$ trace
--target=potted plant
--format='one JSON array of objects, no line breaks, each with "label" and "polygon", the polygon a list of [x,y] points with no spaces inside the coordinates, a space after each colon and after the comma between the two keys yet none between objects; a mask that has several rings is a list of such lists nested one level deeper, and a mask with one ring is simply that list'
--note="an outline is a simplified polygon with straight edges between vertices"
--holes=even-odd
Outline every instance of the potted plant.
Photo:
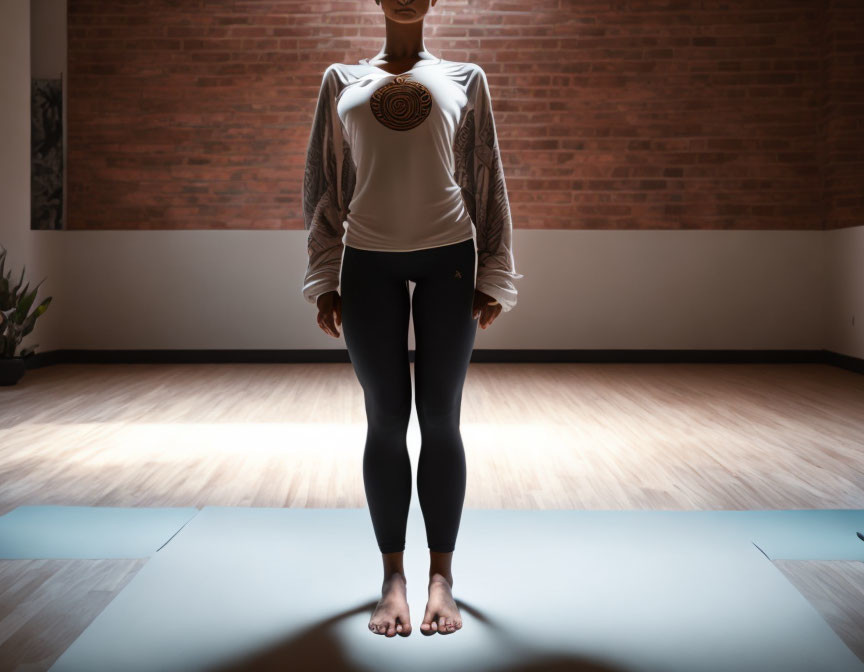
[{"label": "potted plant", "polygon": [[36,345],[23,349],[16,355],[17,350],[23,338],[33,330],[37,318],[45,312],[52,299],[48,297],[31,312],[30,310],[43,279],[33,290],[28,293],[29,283],[22,288],[25,266],[16,285],[12,286],[11,269],[7,276],[4,272],[7,251],[4,247],[0,253],[0,385],[14,385],[24,375],[25,369],[24,358],[34,355]]}]

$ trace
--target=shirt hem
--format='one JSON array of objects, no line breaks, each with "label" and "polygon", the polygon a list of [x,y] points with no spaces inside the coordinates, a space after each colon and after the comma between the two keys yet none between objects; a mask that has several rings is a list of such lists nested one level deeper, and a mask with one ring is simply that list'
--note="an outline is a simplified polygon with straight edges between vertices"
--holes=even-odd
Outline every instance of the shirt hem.
[{"label": "shirt hem", "polygon": [[449,245],[453,245],[464,242],[468,240],[473,240],[474,236],[472,232],[472,235],[468,237],[458,241],[444,243],[442,244],[419,248],[405,249],[375,249],[359,247],[350,243],[346,242],[344,246],[366,251],[387,252],[408,252],[432,249]]}]

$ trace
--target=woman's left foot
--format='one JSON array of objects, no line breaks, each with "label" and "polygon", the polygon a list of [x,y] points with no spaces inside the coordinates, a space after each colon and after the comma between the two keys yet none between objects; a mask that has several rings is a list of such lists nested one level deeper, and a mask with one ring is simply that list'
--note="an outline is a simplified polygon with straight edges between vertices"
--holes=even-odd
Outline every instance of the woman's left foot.
[{"label": "woman's left foot", "polygon": [[438,634],[451,634],[462,627],[461,613],[452,595],[452,580],[439,574],[434,574],[430,577],[429,588],[429,596],[423,620],[419,628],[424,635]]}]

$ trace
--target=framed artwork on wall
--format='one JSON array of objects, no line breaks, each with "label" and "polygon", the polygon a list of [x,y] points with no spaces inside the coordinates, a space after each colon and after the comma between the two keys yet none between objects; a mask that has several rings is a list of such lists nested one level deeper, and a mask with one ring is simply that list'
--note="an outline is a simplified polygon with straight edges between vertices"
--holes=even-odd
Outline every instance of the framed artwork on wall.
[{"label": "framed artwork on wall", "polygon": [[63,151],[63,95],[62,78],[32,78],[31,83],[31,229],[63,229],[63,172],[64,168]]}]

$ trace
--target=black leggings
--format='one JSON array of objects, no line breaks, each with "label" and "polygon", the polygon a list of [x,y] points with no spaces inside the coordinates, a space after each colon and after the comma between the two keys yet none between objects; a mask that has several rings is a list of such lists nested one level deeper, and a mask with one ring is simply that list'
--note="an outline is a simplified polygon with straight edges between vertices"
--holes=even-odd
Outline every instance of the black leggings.
[{"label": "black leggings", "polygon": [[[417,476],[418,496],[425,523],[428,548],[436,552],[453,552],[460,522],[466,486],[466,460],[460,430],[461,397],[478,325],[472,314],[476,257],[473,238],[459,243],[408,252],[384,252],[345,247],[341,270],[342,328],[351,362],[364,392],[367,432],[363,461],[364,488],[380,553],[403,552],[412,488],[412,474],[406,439],[412,399],[408,344],[409,314],[413,314],[415,337],[415,383],[417,414],[422,437]],[[408,279],[416,284],[411,300]]]}]

